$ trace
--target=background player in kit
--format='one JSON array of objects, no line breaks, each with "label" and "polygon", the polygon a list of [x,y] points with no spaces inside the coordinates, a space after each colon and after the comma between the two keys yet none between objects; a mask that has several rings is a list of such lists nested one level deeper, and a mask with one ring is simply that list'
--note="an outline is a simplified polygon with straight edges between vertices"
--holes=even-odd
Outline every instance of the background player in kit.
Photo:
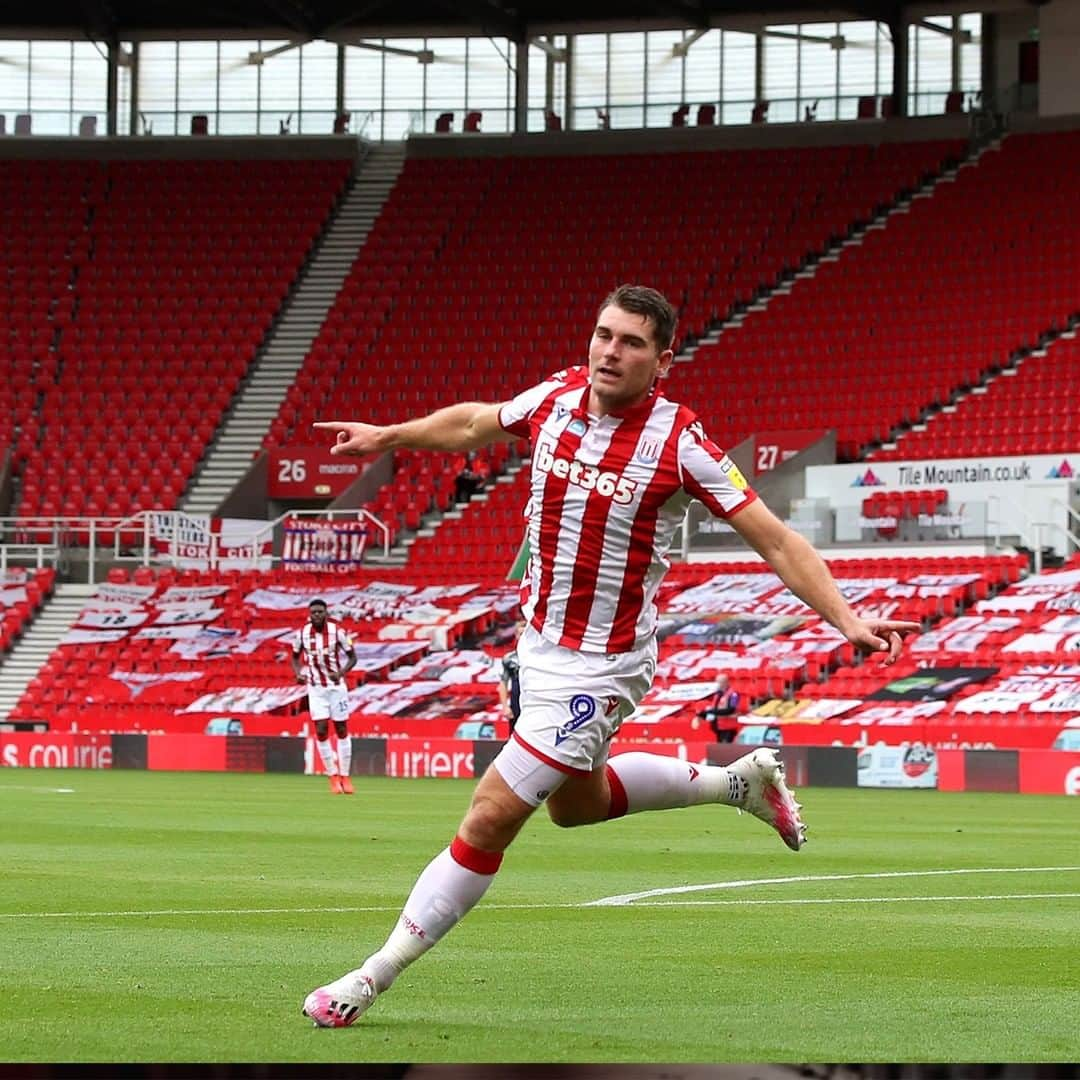
[{"label": "background player in kit", "polygon": [[526,625],[524,618],[520,618],[515,622],[513,647],[502,657],[498,693],[502,715],[509,723],[509,729],[512,734],[520,712],[520,661],[517,650],[517,643]]},{"label": "background player in kit", "polygon": [[[294,636],[290,658],[297,681],[308,685],[309,710],[316,729],[316,746],[334,793],[353,794],[354,790],[350,777],[351,759],[351,744],[347,731],[348,705],[348,690],[345,677],[358,661],[350,636],[335,622],[328,620],[326,602],[315,598],[309,605],[309,620]],[[337,739],[337,759],[329,737],[329,723],[332,719]]]},{"label": "background player in kit", "polygon": [[568,369],[500,404],[461,403],[395,426],[333,421],[314,426],[336,433],[335,453],[371,454],[400,448],[467,451],[497,440],[531,438],[533,445],[528,533],[531,563],[522,585],[522,610],[528,624],[520,639],[521,713],[512,736],[479,782],[457,836],[420,874],[387,941],[358,968],[307,995],[303,1011],[320,1026],[345,1027],[356,1020],[406,967],[439,941],[484,895],[518,831],[541,802],[558,826],[584,825],[632,813],[712,802],[735,806],[765,820],[795,851],[803,844],[805,829],[774,750],[760,747],[727,767],[703,766],[639,751],[607,757],[611,738],[653,682],[657,655],[655,595],[668,565],[665,553],[693,498],[730,523],[799,597],[863,652],[885,651],[887,664],[896,661],[904,633],[920,631],[919,623],[859,618],[846,603],[816,550],[763,506],[731,460],[706,435],[693,411],[662,396],[658,383],[672,362],[676,312],[662,295],[642,286],[620,286],[602,303],[589,346],[587,365]]}]

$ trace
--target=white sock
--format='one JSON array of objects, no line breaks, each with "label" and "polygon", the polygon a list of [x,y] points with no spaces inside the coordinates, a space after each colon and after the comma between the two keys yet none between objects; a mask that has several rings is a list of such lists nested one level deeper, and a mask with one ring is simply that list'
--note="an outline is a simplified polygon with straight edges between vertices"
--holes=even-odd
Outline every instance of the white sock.
[{"label": "white sock", "polygon": [[345,776],[350,776],[352,753],[351,738],[347,736],[344,738],[338,738],[337,743],[338,769],[339,774]]},{"label": "white sock", "polygon": [[325,770],[328,775],[334,775],[336,771],[335,757],[329,737],[321,740],[316,739],[316,746]]},{"label": "white sock", "polygon": [[365,961],[357,973],[372,979],[377,993],[388,989],[400,972],[431,948],[471,910],[487,891],[502,858],[502,854],[480,851],[456,837],[451,846],[438,854],[420,874],[406,902],[396,925],[382,947]]},{"label": "white sock", "polygon": [[638,752],[615,755],[608,763],[608,775],[612,790],[610,817],[650,810],[668,809],[713,802],[737,806],[745,792],[745,782],[726,767],[697,765],[676,758]]}]

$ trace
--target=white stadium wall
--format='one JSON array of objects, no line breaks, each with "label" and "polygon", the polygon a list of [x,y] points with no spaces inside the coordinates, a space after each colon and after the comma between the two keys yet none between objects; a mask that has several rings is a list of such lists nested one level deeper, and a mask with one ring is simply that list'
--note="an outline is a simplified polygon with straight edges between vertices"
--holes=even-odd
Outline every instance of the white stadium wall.
[{"label": "white stadium wall", "polygon": [[[1080,504],[1080,450],[1072,453],[1011,457],[910,461],[888,461],[807,467],[806,474],[806,497],[827,499],[838,515],[845,509],[858,507],[876,491],[909,491],[939,488],[948,491],[950,506],[985,506],[990,523],[987,535],[1018,536],[1027,545],[1052,548],[1061,557],[1070,553],[1068,533],[1078,534],[1080,527],[1070,516],[1068,506],[1076,513]],[[1034,526],[1043,522],[1041,532]]]}]

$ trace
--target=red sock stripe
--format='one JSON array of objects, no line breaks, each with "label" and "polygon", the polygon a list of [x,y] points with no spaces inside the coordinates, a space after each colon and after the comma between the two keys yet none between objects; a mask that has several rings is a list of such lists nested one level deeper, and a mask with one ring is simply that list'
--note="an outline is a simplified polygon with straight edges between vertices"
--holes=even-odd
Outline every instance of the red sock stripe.
[{"label": "red sock stripe", "polygon": [[624,816],[628,809],[628,800],[624,786],[612,766],[609,763],[606,767],[606,775],[610,790],[610,802],[607,816],[608,820]]},{"label": "red sock stripe", "polygon": [[453,859],[465,868],[482,875],[492,875],[497,872],[503,859],[503,853],[487,851],[475,847],[466,842],[459,835],[454,838],[450,846],[450,853]]}]

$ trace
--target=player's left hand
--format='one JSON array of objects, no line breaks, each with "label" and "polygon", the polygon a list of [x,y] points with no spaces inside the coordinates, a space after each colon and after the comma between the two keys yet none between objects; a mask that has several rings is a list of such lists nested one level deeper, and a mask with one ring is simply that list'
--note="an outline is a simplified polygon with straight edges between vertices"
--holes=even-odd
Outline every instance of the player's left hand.
[{"label": "player's left hand", "polygon": [[857,619],[853,627],[844,632],[847,639],[857,648],[866,653],[881,652],[887,653],[882,664],[889,665],[894,664],[902,649],[905,635],[921,633],[922,629],[921,623],[899,620]]}]

